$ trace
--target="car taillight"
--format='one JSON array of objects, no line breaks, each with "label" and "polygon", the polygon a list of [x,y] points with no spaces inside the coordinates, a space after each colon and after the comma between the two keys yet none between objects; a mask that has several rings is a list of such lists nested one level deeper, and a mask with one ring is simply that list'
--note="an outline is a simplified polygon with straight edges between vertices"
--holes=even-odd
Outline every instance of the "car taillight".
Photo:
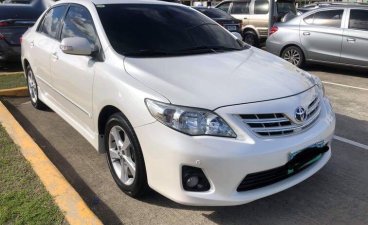
[{"label": "car taillight", "polygon": [[0,32],[0,40],[4,40],[5,38]]},{"label": "car taillight", "polygon": [[19,39],[20,43],[21,45],[23,41],[23,36],[22,35]]},{"label": "car taillight", "polygon": [[4,27],[9,25],[9,23],[7,22],[1,22],[0,20],[0,27]]},{"label": "car taillight", "polygon": [[271,35],[278,31],[278,27],[276,26],[272,26],[269,31],[269,35]]}]

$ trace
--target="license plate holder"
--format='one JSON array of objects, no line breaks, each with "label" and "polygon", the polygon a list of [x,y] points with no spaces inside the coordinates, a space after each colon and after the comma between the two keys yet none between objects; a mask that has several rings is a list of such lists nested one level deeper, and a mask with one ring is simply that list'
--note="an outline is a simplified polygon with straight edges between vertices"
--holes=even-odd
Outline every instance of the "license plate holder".
[{"label": "license plate holder", "polygon": [[237,26],[233,25],[228,25],[230,26],[225,26],[226,29],[230,31],[237,31]]},{"label": "license plate holder", "polygon": [[326,145],[325,142],[326,141],[321,141],[319,142],[318,142],[306,148],[299,150],[293,151],[288,154],[288,161],[289,161],[293,160],[296,156],[304,151],[311,151],[311,149],[322,148]]}]

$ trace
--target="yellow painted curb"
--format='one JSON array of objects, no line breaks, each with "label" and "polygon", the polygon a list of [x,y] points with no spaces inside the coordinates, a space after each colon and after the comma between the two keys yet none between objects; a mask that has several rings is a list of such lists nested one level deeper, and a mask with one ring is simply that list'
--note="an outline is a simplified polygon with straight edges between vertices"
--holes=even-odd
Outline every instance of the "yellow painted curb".
[{"label": "yellow painted curb", "polygon": [[18,145],[23,155],[30,163],[33,169],[40,179],[49,193],[50,193],[54,200],[65,216],[65,218],[70,225],[80,225],[84,224],[99,225],[102,223],[86,204],[75,190],[47,157],[36,143],[32,139],[14,118],[4,105],[0,101],[0,122],[6,130],[10,137],[13,139],[14,143]]},{"label": "yellow painted curb", "polygon": [[23,71],[20,71],[16,72],[0,72],[0,76],[6,75],[4,76],[9,75],[13,75],[21,73],[25,73]]},{"label": "yellow painted curb", "polygon": [[0,96],[9,96],[24,97],[29,96],[29,93],[27,87],[18,87],[20,88],[3,89],[0,90]]}]

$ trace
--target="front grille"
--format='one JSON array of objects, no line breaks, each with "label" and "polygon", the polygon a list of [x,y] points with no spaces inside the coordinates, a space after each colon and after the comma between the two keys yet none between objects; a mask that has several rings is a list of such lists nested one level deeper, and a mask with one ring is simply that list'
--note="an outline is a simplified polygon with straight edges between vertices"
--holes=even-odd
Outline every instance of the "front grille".
[{"label": "front grille", "polygon": [[265,171],[249,174],[245,177],[237,189],[238,192],[246,191],[254,189],[263,187],[280,181],[296,174],[316,162],[321,158],[323,154],[329,150],[329,148],[327,145],[321,148],[313,147],[315,148],[309,148],[304,150],[298,154],[286,164],[280,167],[279,167]]},{"label": "front grille", "polygon": [[310,127],[317,119],[320,113],[320,100],[317,96],[308,106],[305,122],[301,124],[294,123],[289,117],[282,113],[262,114],[246,114],[240,115],[242,120],[252,131],[258,135],[263,137],[288,135],[300,132]]}]

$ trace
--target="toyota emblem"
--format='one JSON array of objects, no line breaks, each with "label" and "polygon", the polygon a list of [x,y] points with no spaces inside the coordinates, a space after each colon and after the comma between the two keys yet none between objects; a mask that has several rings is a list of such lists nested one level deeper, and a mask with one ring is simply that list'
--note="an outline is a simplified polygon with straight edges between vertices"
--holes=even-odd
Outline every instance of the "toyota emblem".
[{"label": "toyota emblem", "polygon": [[305,118],[306,120],[307,115],[306,110],[301,106],[299,106],[295,111],[295,117],[296,121],[300,122],[300,123],[304,122]]}]

